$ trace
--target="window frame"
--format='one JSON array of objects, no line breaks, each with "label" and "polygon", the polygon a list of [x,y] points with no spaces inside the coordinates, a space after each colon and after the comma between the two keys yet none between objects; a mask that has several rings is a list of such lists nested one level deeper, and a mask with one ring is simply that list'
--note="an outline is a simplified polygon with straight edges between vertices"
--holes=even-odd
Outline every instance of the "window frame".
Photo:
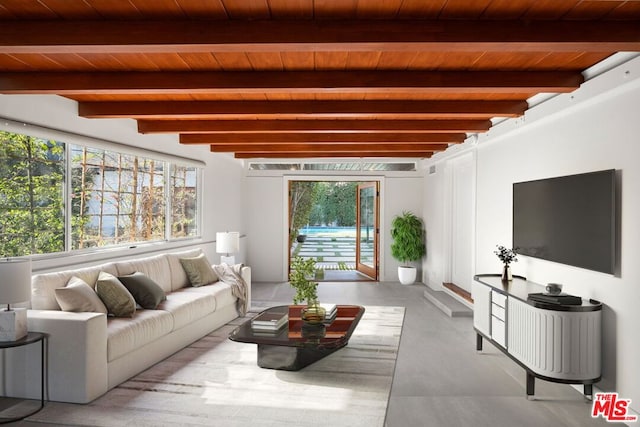
[{"label": "window frame", "polygon": [[[64,167],[62,191],[64,214],[64,248],[62,252],[35,253],[26,255],[35,259],[56,258],[67,255],[76,255],[106,252],[121,249],[189,241],[202,239],[203,229],[202,216],[203,172],[206,164],[202,161],[133,146],[117,142],[110,141],[30,124],[17,122],[0,117],[0,130],[11,133],[27,135],[64,144]],[[71,145],[95,149],[99,149],[123,155],[135,156],[162,162],[164,171],[163,183],[164,187],[164,236],[159,239],[127,242],[96,247],[77,249],[73,249],[72,216],[72,201],[70,196],[73,190],[72,185],[72,165],[71,158],[72,154]],[[169,188],[171,171],[174,166],[191,168],[195,169],[196,188],[195,219],[197,229],[193,236],[172,237],[172,211]]]}]

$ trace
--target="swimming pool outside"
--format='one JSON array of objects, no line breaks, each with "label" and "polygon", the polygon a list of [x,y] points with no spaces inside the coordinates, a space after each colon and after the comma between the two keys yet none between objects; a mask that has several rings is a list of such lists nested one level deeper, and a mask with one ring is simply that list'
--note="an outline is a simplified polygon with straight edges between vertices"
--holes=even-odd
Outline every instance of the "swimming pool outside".
[{"label": "swimming pool outside", "polygon": [[313,226],[311,227],[304,227],[298,231],[300,234],[304,234],[308,236],[319,237],[349,237],[356,238],[356,226],[348,227],[323,227]]}]

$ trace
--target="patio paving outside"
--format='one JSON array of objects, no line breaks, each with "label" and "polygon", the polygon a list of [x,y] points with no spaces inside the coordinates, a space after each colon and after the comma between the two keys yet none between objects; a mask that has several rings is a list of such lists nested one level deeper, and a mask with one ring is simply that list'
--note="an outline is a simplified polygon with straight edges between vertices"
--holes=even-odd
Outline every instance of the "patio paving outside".
[{"label": "patio paving outside", "polygon": [[[316,260],[316,268],[319,270],[355,270],[356,244],[356,232],[355,228],[334,229],[330,228],[325,231],[323,230],[318,232],[310,231],[306,231],[307,239],[302,243],[294,242],[292,249],[292,256],[299,256],[304,259],[313,258]],[[373,251],[372,243],[368,248],[365,248],[362,254],[363,260],[372,259]]]}]

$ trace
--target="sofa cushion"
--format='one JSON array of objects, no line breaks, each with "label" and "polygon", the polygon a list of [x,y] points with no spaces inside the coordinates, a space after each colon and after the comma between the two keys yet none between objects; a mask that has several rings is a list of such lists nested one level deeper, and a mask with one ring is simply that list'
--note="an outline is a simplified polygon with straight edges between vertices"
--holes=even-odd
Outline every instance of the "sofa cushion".
[{"label": "sofa cushion", "polygon": [[83,280],[74,276],[69,281],[66,287],[55,289],[55,296],[58,303],[63,311],[78,312],[95,312],[107,314],[107,309],[95,291]]},{"label": "sofa cushion", "polygon": [[136,272],[140,272],[150,278],[162,287],[166,294],[171,291],[171,273],[168,261],[166,255],[158,255],[156,256],[149,257],[133,260],[120,261],[115,264],[119,272],[115,276],[125,276]]},{"label": "sofa cushion", "polygon": [[109,314],[119,317],[132,317],[136,309],[136,304],[133,297],[126,288],[114,275],[104,272],[100,272],[96,286],[96,292],[107,308]]},{"label": "sofa cushion", "polygon": [[179,259],[189,279],[191,286],[196,287],[210,284],[216,282],[218,278],[205,255],[203,254],[192,258],[181,258]]},{"label": "sofa cushion", "polygon": [[203,253],[201,249],[191,250],[166,254],[170,269],[171,275],[171,281],[172,291],[174,291],[191,285],[185,270],[180,262],[180,258],[193,258],[198,256]]},{"label": "sofa cushion", "polygon": [[114,263],[109,263],[92,267],[49,273],[39,274],[32,276],[32,287],[31,308],[39,310],[61,310],[55,296],[55,289],[65,287],[70,279],[75,276],[86,282],[90,287],[95,288],[95,284],[100,272],[103,271],[113,274],[117,274],[117,270]]},{"label": "sofa cushion", "polygon": [[198,319],[210,314],[216,310],[216,300],[214,295],[205,292],[195,293],[184,292],[189,288],[185,288],[174,292],[167,295],[167,299],[158,306],[158,310],[163,310],[168,312],[173,316],[174,330],[181,328]]},{"label": "sofa cushion", "polygon": [[134,318],[108,318],[107,335],[108,333],[107,346],[107,359],[109,362],[143,346],[171,332],[173,325],[173,319],[170,313],[160,310],[139,310]]},{"label": "sofa cushion", "polygon": [[181,293],[190,294],[188,293],[197,294],[205,294],[213,296],[216,301],[216,310],[217,310],[228,305],[236,304],[237,299],[233,294],[231,286],[225,283],[219,281],[211,285],[193,288],[185,288],[180,291]]},{"label": "sofa cushion", "polygon": [[123,276],[119,276],[118,280],[124,285],[134,298],[136,303],[145,309],[155,309],[166,297],[162,288],[154,281],[142,273],[137,272],[130,275]]}]

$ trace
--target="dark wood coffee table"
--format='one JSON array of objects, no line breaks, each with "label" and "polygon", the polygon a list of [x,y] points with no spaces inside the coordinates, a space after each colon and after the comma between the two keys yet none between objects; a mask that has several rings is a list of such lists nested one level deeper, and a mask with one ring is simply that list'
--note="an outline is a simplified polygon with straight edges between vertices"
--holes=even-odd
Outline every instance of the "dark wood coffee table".
[{"label": "dark wood coffee table", "polygon": [[258,366],[263,368],[294,371],[299,370],[321,359],[347,345],[349,339],[356,327],[365,310],[363,306],[347,305],[337,305],[337,314],[334,320],[321,326],[309,326],[303,323],[300,317],[300,309],[304,306],[280,306],[269,308],[264,312],[289,313],[289,324],[275,333],[265,333],[252,330],[250,320],[237,327],[229,336],[232,341],[258,344]]}]

